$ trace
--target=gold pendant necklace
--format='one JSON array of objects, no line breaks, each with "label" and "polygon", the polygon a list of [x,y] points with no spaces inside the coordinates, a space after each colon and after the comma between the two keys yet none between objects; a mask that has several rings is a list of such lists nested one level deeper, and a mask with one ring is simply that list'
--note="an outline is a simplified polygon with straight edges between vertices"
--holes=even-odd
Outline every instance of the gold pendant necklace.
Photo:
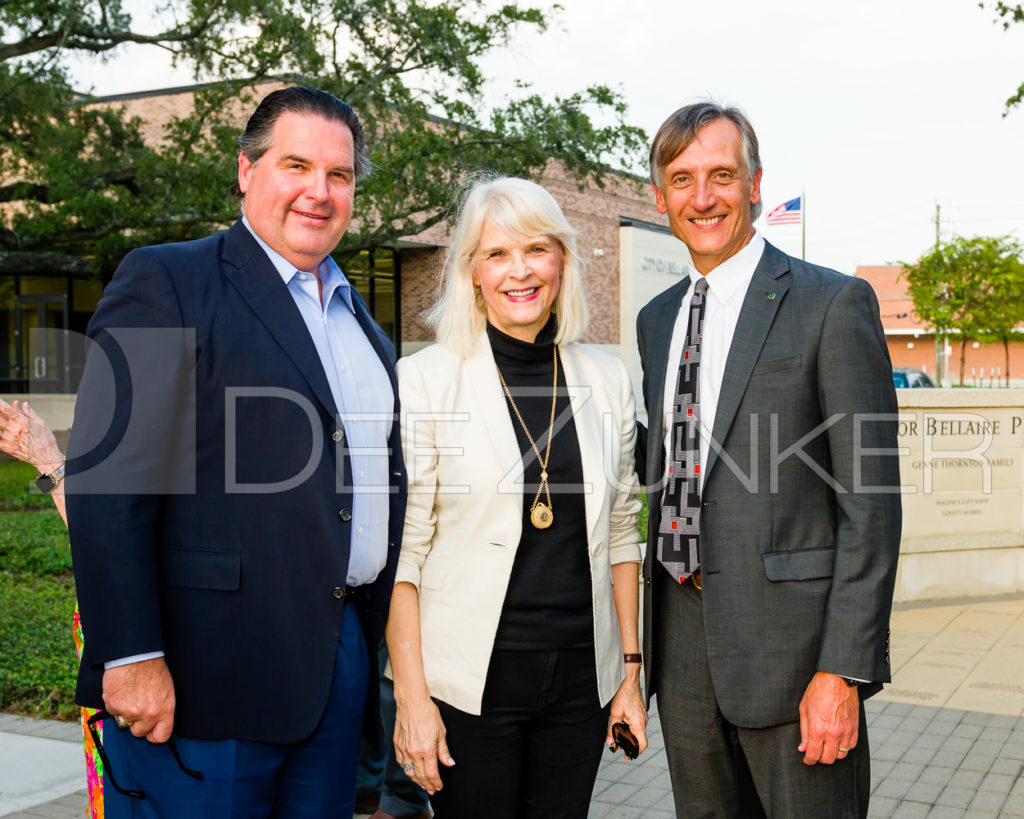
[{"label": "gold pendant necklace", "polygon": [[[546,450],[543,458],[513,398],[499,367],[496,366],[501,383],[510,404],[533,449],[541,469],[541,480],[531,508],[530,521],[535,528],[546,529],[553,524],[553,513],[551,495],[549,490],[547,469],[550,458],[551,445],[556,406],[558,370],[557,347],[553,348],[554,374],[551,409]],[[540,497],[543,491],[547,503],[540,503]]]}]

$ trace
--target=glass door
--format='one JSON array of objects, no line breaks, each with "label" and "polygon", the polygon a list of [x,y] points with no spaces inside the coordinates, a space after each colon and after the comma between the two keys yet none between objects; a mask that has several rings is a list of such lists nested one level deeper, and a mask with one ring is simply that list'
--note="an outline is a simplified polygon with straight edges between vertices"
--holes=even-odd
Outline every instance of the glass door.
[{"label": "glass door", "polygon": [[69,391],[68,348],[68,300],[66,295],[17,295],[15,299],[15,357],[14,378],[18,383],[14,391],[27,391],[31,393],[57,393]]}]

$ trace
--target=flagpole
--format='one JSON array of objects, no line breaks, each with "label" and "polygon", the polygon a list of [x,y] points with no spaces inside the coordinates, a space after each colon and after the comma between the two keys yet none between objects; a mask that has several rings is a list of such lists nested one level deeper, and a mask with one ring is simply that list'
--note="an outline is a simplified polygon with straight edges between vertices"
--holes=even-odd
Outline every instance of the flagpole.
[{"label": "flagpole", "polygon": [[801,206],[802,216],[801,220],[802,230],[802,260],[806,260],[806,218],[807,214],[806,195],[805,189],[802,189],[801,198]]}]

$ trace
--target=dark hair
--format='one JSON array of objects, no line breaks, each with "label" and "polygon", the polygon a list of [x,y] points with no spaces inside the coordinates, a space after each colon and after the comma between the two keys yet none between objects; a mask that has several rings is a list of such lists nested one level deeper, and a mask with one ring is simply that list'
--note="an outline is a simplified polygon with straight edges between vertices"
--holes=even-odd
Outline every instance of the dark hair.
[{"label": "dark hair", "polygon": [[[363,127],[358,117],[350,105],[329,93],[312,87],[293,86],[273,91],[264,98],[249,119],[244,132],[238,139],[240,148],[251,163],[255,164],[271,146],[273,129],[278,119],[282,114],[291,112],[309,116],[317,116],[346,125],[352,133],[354,150],[355,174],[356,181],[364,177],[371,171],[371,163],[366,153]],[[236,184],[231,188],[235,196],[244,197]]]},{"label": "dark hair", "polygon": [[[663,187],[662,173],[665,167],[690,146],[701,128],[719,119],[725,118],[732,122],[740,132],[742,143],[744,165],[750,180],[762,168],[757,137],[752,125],[746,116],[738,107],[722,105],[711,100],[703,100],[680,108],[668,117],[658,130],[651,147],[649,160],[651,181],[659,188]],[[760,202],[750,206],[751,221],[756,221],[763,207]]]}]

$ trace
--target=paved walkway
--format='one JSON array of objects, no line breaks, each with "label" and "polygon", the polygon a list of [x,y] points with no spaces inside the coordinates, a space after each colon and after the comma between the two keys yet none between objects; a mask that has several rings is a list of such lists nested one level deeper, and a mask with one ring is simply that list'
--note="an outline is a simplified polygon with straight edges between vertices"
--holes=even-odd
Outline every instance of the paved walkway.
[{"label": "paved walkway", "polygon": [[[1024,817],[1024,594],[1011,597],[963,600],[954,603],[898,606],[892,617],[894,683],[866,704],[872,757],[872,817],[965,817],[976,819]],[[86,809],[78,725],[0,715],[0,816],[81,819]],[[591,818],[674,817],[660,725],[652,719],[649,750],[635,763],[608,756],[601,766],[590,811]]]}]

